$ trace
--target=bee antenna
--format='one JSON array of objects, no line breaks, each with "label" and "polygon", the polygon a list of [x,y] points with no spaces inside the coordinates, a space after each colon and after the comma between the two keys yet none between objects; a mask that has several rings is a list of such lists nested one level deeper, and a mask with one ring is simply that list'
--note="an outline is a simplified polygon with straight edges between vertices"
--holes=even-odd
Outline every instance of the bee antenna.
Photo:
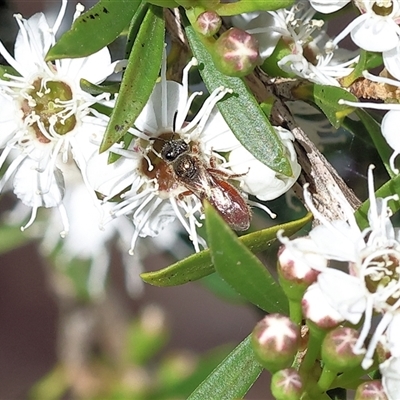
[{"label": "bee antenna", "polygon": [[168,140],[165,139],[160,137],[153,137],[155,138],[150,138],[154,141],[158,140],[163,142],[167,142]]},{"label": "bee antenna", "polygon": [[176,132],[176,123],[177,115],[178,111],[177,110],[174,114],[173,121],[173,132]]}]

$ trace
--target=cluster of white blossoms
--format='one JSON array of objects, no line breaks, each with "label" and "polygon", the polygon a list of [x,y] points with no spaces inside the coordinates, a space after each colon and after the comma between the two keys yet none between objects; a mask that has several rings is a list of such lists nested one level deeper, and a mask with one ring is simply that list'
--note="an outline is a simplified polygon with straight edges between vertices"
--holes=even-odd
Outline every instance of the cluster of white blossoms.
[{"label": "cluster of white blossoms", "polygon": [[[381,76],[375,76],[364,70],[364,77],[373,82],[377,82],[391,91],[393,87],[400,88],[400,0],[379,0],[375,1],[365,0],[353,0],[354,5],[359,9],[360,15],[350,22],[346,28],[331,42],[334,47],[344,38],[350,34],[352,40],[361,49],[371,52],[378,52],[382,54],[383,63],[386,70]],[[390,159],[390,166],[395,175],[399,172],[395,165],[395,160],[400,151],[400,143],[397,132],[400,115],[400,105],[397,98],[397,103],[370,103],[366,102],[358,103],[342,101],[342,104],[358,107],[378,109],[388,111],[383,118],[381,128],[382,134],[389,145],[394,151]],[[348,4],[351,0],[314,0],[309,0],[313,7],[321,13],[330,13],[338,10]]]},{"label": "cluster of white blossoms", "polygon": [[[150,99],[130,131],[133,137],[128,149],[117,143],[109,150],[121,157],[111,165],[107,163],[109,152],[99,155],[99,147],[109,118],[97,112],[92,106],[97,103],[112,107],[115,101],[106,94],[94,96],[80,89],[80,81],[83,77],[93,83],[101,82],[118,69],[119,62],[112,63],[109,51],[105,48],[85,58],[65,59],[49,62],[45,60],[46,54],[56,41],[56,35],[65,13],[67,0],[63,0],[61,9],[53,26],[49,26],[44,15],[39,13],[26,20],[19,15],[14,16],[20,28],[12,57],[0,41],[0,52],[9,65],[0,78],[0,107],[1,147],[0,165],[5,171],[0,181],[0,191],[11,189],[23,204],[31,208],[31,216],[22,229],[27,228],[35,221],[39,207],[58,209],[63,227],[61,237],[70,236],[64,241],[72,257],[93,258],[99,276],[104,276],[105,268],[102,248],[113,236],[130,236],[130,250],[132,254],[138,237],[157,236],[167,224],[178,218],[190,236],[196,251],[207,244],[197,235],[196,228],[203,217],[202,199],[212,196],[176,179],[170,160],[161,154],[166,143],[183,143],[191,158],[213,184],[229,191],[245,205],[245,213],[250,214],[248,205],[255,204],[273,215],[264,205],[247,200],[249,193],[261,200],[274,199],[287,191],[299,177],[300,169],[292,143],[294,139],[290,132],[281,128],[275,128],[281,138],[291,164],[293,176],[287,177],[276,173],[257,160],[243,148],[227,125],[216,107],[216,102],[232,91],[228,88],[217,88],[207,99],[195,117],[187,120],[193,100],[200,92],[189,94],[188,73],[195,60],[184,69],[182,84],[166,80],[165,64],[162,69],[161,80],[155,87]],[[54,230],[50,228],[45,241],[47,249],[54,249],[58,240],[51,240]],[[116,227],[116,217],[129,217],[131,228],[122,228],[128,220]],[[92,239],[85,247],[84,240],[76,240],[84,230]],[[74,194],[83,191],[82,181],[88,196],[81,200]],[[111,225],[115,227],[100,234],[91,234],[91,229],[107,229]],[[74,19],[79,16],[84,8],[78,4]],[[98,213],[98,222],[94,224],[92,216],[95,209]]]},{"label": "cluster of white blossoms", "polygon": [[[338,189],[337,198],[346,216],[346,220],[329,221],[316,210],[306,187],[304,191],[306,203],[320,224],[311,230],[308,237],[295,239],[291,241],[284,237],[280,236],[281,241],[285,244],[285,252],[281,260],[295,259],[292,274],[303,280],[308,276],[314,282],[306,290],[303,300],[307,306],[307,317],[324,324],[330,320],[333,328],[344,321],[356,326],[361,325],[360,335],[353,348],[354,354],[363,354],[362,368],[367,369],[371,367],[379,345],[387,356],[385,360],[380,359],[379,367],[382,374],[382,384],[389,399],[397,400],[400,381],[400,348],[399,344],[400,332],[400,239],[399,230],[394,228],[390,220],[392,213],[388,205],[389,201],[399,199],[397,195],[384,198],[376,198],[374,192],[372,165],[368,173],[368,183],[370,207],[368,214],[369,226],[362,230],[358,226],[351,207]],[[340,262],[341,268],[337,269],[328,265],[333,261]]]},{"label": "cluster of white blossoms", "polygon": [[267,69],[275,62],[263,64],[267,71],[276,76],[298,76],[315,83],[336,86],[340,86],[338,79],[351,73],[359,56],[345,49],[335,48],[326,32],[326,23],[322,20],[313,18],[316,12],[308,0],[299,0],[289,9],[280,9],[276,11],[258,12],[236,16],[232,19],[235,26],[245,30],[255,36],[259,42],[261,59],[265,60],[275,52],[283,54],[277,64],[281,71]]}]

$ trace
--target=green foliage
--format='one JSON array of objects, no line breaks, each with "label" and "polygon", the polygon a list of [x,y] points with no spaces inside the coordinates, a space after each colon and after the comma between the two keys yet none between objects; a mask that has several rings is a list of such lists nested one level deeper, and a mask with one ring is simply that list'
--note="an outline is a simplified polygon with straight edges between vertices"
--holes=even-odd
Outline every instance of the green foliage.
[{"label": "green foliage", "polygon": [[[141,275],[142,279],[147,283],[157,286],[163,287],[180,285],[188,282],[197,280],[215,272],[211,257],[210,250],[207,249],[192,255],[170,266],[158,271],[143,273]],[[300,219],[284,224],[279,225],[242,236],[238,240],[251,250],[254,254],[255,253],[267,250],[276,239],[276,233],[282,229],[287,236],[294,234],[311,220],[311,213]]]},{"label": "green foliage", "polygon": [[357,99],[354,95],[343,89],[335,86],[321,85],[308,83],[299,85],[294,91],[296,98],[307,101],[318,106],[328,119],[331,124],[336,128],[340,127],[343,120],[347,115],[353,112],[354,108],[346,105],[339,104],[339,100],[343,99],[349,101],[355,102]]},{"label": "green foliage", "polygon": [[239,344],[228,356],[201,384],[189,397],[188,400],[222,399],[227,400],[232,400],[242,398],[247,392],[261,373],[263,368],[256,360],[250,344],[250,337],[247,337],[244,341]]},{"label": "green foliage", "polygon": [[287,314],[288,310],[285,294],[266,268],[238,239],[236,235],[229,227],[213,207],[209,203],[205,203],[205,207],[207,234],[213,262],[215,268],[218,274],[241,295],[258,307],[269,313],[280,313]]},{"label": "green foliage", "polygon": [[162,15],[162,9],[152,5],[147,11],[141,25],[130,53],[127,66],[122,81],[118,97],[100,148],[101,152],[105,151],[115,143],[119,141],[133,124],[145,105],[153,89],[160,70],[162,56],[164,48],[164,21]]},{"label": "green foliage", "polygon": [[140,0],[101,0],[75,20],[70,30],[64,33],[53,47],[51,47],[46,57],[47,61],[65,58],[74,58],[85,57],[98,51],[109,44],[117,38],[120,34],[129,24],[133,15],[141,3]]}]

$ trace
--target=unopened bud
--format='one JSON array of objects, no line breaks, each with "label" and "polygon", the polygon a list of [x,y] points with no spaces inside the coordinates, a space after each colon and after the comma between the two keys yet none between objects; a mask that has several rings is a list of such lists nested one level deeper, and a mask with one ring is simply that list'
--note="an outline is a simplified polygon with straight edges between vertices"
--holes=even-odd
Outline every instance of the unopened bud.
[{"label": "unopened bud", "polygon": [[300,337],[300,332],[299,327],[295,324],[286,316],[278,314],[270,314],[257,323],[251,335],[251,343],[256,356],[260,363],[267,369],[271,371],[276,371],[290,366],[299,347]]},{"label": "unopened bud", "polygon": [[304,293],[308,286],[315,282],[320,272],[311,266],[316,265],[322,268],[326,265],[326,259],[317,254],[315,243],[308,238],[299,238],[290,240],[278,233],[278,238],[285,244],[280,247],[278,254],[278,268],[279,278],[286,295],[291,299],[300,301]]},{"label": "unopened bud", "polygon": [[208,37],[216,34],[219,30],[222,24],[222,20],[220,16],[216,12],[212,11],[206,11],[199,15],[194,26],[197,31],[203,35]]},{"label": "unopened bud", "polygon": [[252,35],[238,28],[231,28],[220,36],[214,44],[213,55],[213,59],[218,69],[225,74],[231,76],[240,77],[250,74],[260,61],[258,42]]},{"label": "unopened bud", "polygon": [[299,373],[296,369],[292,368],[289,368],[278,371],[272,376],[271,385],[271,391],[275,399],[280,400],[296,400],[300,399],[302,394],[304,390],[304,385],[301,377]]},{"label": "unopened bud", "polygon": [[375,380],[373,381],[365,382],[358,386],[355,396],[355,400],[389,400],[385,392],[382,384],[380,380]]},{"label": "unopened bud", "polygon": [[358,366],[360,366],[364,356],[363,354],[356,354],[352,351],[359,337],[359,334],[357,330],[347,327],[339,327],[329,332],[328,332],[323,341],[321,351],[322,360],[325,362],[326,367],[332,370],[342,372],[352,370]]},{"label": "unopened bud", "polygon": [[316,327],[323,329],[331,329],[335,327],[344,320],[342,316],[335,309],[330,306],[320,288],[317,283],[315,283],[309,286],[304,295],[302,301],[302,305],[303,313],[304,317],[313,322]]}]

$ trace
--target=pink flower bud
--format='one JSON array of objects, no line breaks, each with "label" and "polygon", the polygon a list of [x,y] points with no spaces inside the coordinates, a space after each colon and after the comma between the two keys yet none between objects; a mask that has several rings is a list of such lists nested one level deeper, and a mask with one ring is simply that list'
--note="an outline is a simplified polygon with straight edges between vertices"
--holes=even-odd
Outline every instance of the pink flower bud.
[{"label": "pink flower bud", "polygon": [[300,331],[298,326],[291,321],[288,317],[278,314],[269,314],[255,326],[251,336],[251,341],[256,357],[265,368],[274,371],[290,366],[298,349],[300,340]]},{"label": "pink flower bud", "polygon": [[304,385],[301,377],[299,373],[296,369],[292,368],[289,368],[278,371],[272,376],[271,385],[271,391],[275,399],[280,399],[295,400],[300,399],[302,394],[304,390]]},{"label": "pink flower bud", "polygon": [[358,331],[352,328],[346,327],[338,327],[327,334],[323,341],[321,351],[322,359],[328,368],[335,371],[342,372],[351,370],[358,366],[360,366],[364,356],[363,354],[355,354],[353,350],[359,336]]},{"label": "pink flower bud", "polygon": [[219,30],[221,26],[222,22],[221,18],[218,14],[213,11],[206,11],[198,16],[194,27],[198,32],[207,37],[215,35]]},{"label": "pink flower bud", "polygon": [[355,400],[389,400],[385,393],[384,389],[380,380],[373,380],[375,381],[365,382],[358,386],[355,396]]},{"label": "pink flower bud", "polygon": [[214,45],[213,54],[213,60],[219,70],[227,75],[241,77],[249,74],[260,62],[258,41],[253,36],[242,30],[237,28],[231,28],[220,36]]}]

